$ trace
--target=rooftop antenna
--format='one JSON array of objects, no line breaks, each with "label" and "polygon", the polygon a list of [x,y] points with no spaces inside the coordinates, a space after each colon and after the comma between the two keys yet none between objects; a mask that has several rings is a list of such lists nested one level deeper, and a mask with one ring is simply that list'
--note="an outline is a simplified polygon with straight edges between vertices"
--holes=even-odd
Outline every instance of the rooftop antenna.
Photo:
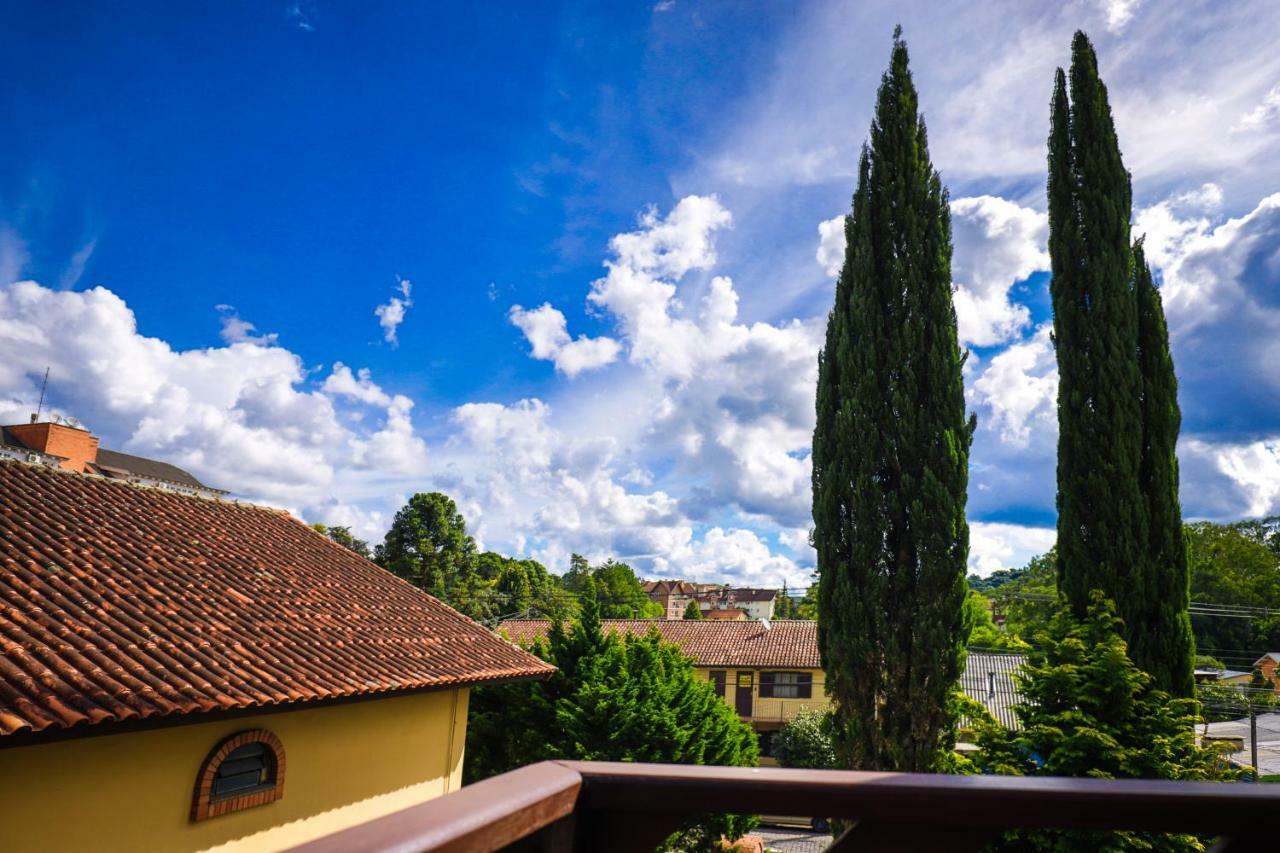
[{"label": "rooftop antenna", "polygon": [[42,385],[42,387],[36,412],[31,415],[31,423],[37,423],[41,413],[46,390],[50,369],[47,365]]}]

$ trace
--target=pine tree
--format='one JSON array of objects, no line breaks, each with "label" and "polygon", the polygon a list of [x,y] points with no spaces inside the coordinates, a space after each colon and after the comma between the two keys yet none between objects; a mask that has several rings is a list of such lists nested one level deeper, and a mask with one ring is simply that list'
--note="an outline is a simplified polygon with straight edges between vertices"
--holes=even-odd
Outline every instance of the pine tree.
[{"label": "pine tree", "polygon": [[[646,636],[621,637],[604,631],[593,578],[586,577],[580,619],[569,627],[553,622],[546,639],[533,643],[532,651],[558,668],[548,682],[526,682],[477,689],[471,696],[464,777],[468,783],[536,761],[555,759],[756,766],[759,746],[754,732],[696,671],[692,661],[652,629]],[[664,849],[720,850],[721,835],[736,839],[754,825],[753,817],[716,814],[689,822]]]},{"label": "pine tree", "polygon": [[1177,383],[1161,299],[1140,241],[1134,247],[1135,290],[1138,308],[1138,356],[1143,388],[1142,396],[1144,440],[1140,483],[1146,502],[1151,550],[1147,553],[1149,614],[1142,631],[1130,631],[1133,657],[1143,663],[1158,685],[1174,695],[1188,697],[1194,694],[1194,642],[1189,613],[1190,577],[1186,535],[1183,528],[1179,496],[1179,475],[1176,448],[1181,418],[1177,398]]},{"label": "pine tree", "polygon": [[1187,618],[1187,573],[1177,497],[1176,441],[1178,426],[1176,387],[1159,300],[1144,262],[1139,270],[1130,241],[1131,191],[1094,49],[1085,35],[1078,31],[1073,41],[1069,99],[1067,77],[1058,69],[1052,101],[1048,185],[1054,338],[1059,368],[1058,529],[1058,587],[1079,617],[1083,616],[1095,588],[1114,601],[1125,626],[1125,638],[1138,665],[1156,676],[1160,687],[1182,696],[1190,695],[1192,650]]},{"label": "pine tree", "polygon": [[968,542],[965,514],[968,454],[974,423],[965,417],[961,356],[951,295],[951,242],[947,194],[928,157],[927,138],[899,29],[895,34],[890,68],[882,78],[869,144],[863,148],[851,214],[846,220],[846,253],[819,363],[816,424],[813,446],[813,511],[819,575],[819,646],[836,712],[835,741],[843,765],[864,769],[920,771],[938,768],[951,744],[954,721],[948,698],[957,683],[963,659],[963,609]]},{"label": "pine tree", "polygon": [[[980,771],[1003,775],[1159,779],[1191,781],[1232,780],[1240,776],[1217,750],[1198,746],[1195,729],[1199,708],[1193,699],[1171,697],[1131,660],[1121,634],[1123,627],[1111,602],[1098,591],[1091,596],[1084,616],[1076,619],[1070,607],[1060,607],[1035,635],[1035,645],[1018,680],[1024,699],[1014,708],[1021,726],[1014,731],[989,718],[977,717],[979,753],[973,757]],[[1117,832],[1100,833],[1040,831],[1012,833],[990,849],[998,851],[1195,851],[1205,849],[1194,836]]]}]

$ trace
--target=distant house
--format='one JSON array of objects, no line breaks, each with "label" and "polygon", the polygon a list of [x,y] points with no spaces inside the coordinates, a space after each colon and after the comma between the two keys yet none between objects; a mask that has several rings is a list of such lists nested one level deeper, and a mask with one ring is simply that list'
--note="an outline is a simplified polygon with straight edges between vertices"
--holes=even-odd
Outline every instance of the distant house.
[{"label": "distant house", "polygon": [[[459,788],[470,686],[551,675],[551,667],[281,511],[136,485],[129,478],[77,473],[44,463],[0,459],[0,808],[0,851],[200,850],[220,845],[256,850],[280,850]],[[74,461],[74,448],[49,441],[39,453]]]},{"label": "distant house", "polygon": [[1270,652],[1265,654],[1254,663],[1253,668],[1259,670],[1266,679],[1278,690],[1280,690],[1280,684],[1277,683],[1277,665],[1280,664],[1280,652]]},{"label": "distant house", "polygon": [[663,607],[666,619],[682,619],[689,603],[694,600],[695,586],[688,581],[674,580],[661,580],[659,581],[645,581],[642,585],[644,591],[649,598]]},{"label": "distant house", "polygon": [[[696,620],[603,620],[604,631],[622,634],[643,635],[656,626],[663,639],[680,647],[699,672],[759,735],[763,765],[777,764],[772,755],[773,734],[802,710],[824,711],[830,706],[817,643],[817,622],[804,620],[744,621]],[[1004,725],[1015,729],[1018,723],[1012,707],[1022,699],[1014,677],[1026,663],[1025,654],[971,653],[960,684],[967,695],[985,705],[995,718]],[[516,643],[525,645],[546,634],[551,623],[547,620],[506,620],[498,629]]]},{"label": "distant house", "polygon": [[227,495],[225,491],[205,485],[187,471],[167,463],[101,448],[97,437],[74,422],[58,421],[38,422],[34,415],[31,423],[0,427],[0,458],[8,458],[74,472],[101,476],[181,493],[213,497]]},{"label": "distant house", "polygon": [[1209,683],[1233,685],[1248,685],[1253,677],[1251,672],[1209,668],[1195,668],[1194,673],[1194,678],[1197,683]]},{"label": "distant house", "polygon": [[[765,624],[755,621],[683,620],[607,620],[602,620],[606,632],[643,635],[655,626],[664,639],[675,644],[692,659],[699,674],[714,685],[717,691],[760,735],[764,765],[776,763],[770,756],[773,733],[803,709],[823,710],[829,705],[818,654],[816,622],[783,620]],[[527,644],[546,633],[550,624],[548,620],[508,620],[500,624],[500,630],[516,643]]]},{"label": "distant house", "polygon": [[773,618],[778,591],[773,589],[718,587],[702,587],[695,595],[705,619],[711,613],[718,610],[741,610],[746,614],[746,618],[757,620]]}]

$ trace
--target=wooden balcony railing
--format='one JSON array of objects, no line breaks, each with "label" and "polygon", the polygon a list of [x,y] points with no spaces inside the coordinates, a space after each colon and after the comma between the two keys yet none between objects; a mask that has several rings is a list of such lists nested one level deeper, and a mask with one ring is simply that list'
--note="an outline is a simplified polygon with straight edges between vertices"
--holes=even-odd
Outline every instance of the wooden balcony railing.
[{"label": "wooden balcony railing", "polygon": [[1280,805],[1280,785],[935,775],[589,762],[542,762],[463,788],[456,792],[298,847],[306,853],[468,851],[651,851],[685,821],[706,813],[759,813],[837,817],[856,822],[828,851],[977,851],[1009,829],[1127,830],[1194,834],[1218,838],[1213,851],[1280,850],[1274,818]]}]

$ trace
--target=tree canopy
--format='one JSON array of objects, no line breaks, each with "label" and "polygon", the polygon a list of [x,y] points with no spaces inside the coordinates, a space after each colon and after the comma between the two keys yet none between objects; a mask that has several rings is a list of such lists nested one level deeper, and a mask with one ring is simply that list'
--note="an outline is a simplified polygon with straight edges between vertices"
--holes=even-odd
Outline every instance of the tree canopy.
[{"label": "tree canopy", "polygon": [[1069,75],[1057,70],[1051,105],[1048,187],[1049,243],[1055,348],[1058,365],[1058,587],[1079,616],[1083,616],[1095,589],[1103,590],[1117,605],[1131,653],[1140,666],[1175,695],[1191,696],[1193,645],[1188,615],[1189,589],[1179,501],[1176,444],[1180,423],[1176,381],[1160,299],[1141,247],[1130,243],[1131,188],[1093,46],[1083,32],[1075,33]]},{"label": "tree canopy", "polygon": [[[1195,700],[1171,697],[1130,659],[1122,634],[1123,626],[1111,602],[1096,591],[1084,617],[1078,620],[1068,606],[1059,607],[1039,632],[1019,682],[1025,700],[1015,707],[1022,728],[1010,731],[989,718],[979,723],[979,751],[974,760],[981,771],[1007,775],[1190,780],[1232,779],[1236,776],[1216,750],[1198,748],[1195,733],[1198,711]],[[1117,833],[1095,834],[1048,832],[1019,833],[998,850],[1202,850],[1194,837]]]},{"label": "tree canopy", "polygon": [[965,510],[973,420],[966,417],[960,349],[952,297],[950,220],[947,194],[931,161],[906,46],[896,31],[889,68],[881,80],[869,142],[862,150],[851,213],[845,220],[846,251],[819,361],[812,463],[814,538],[819,576],[818,639],[829,692],[836,708],[836,745],[845,766],[871,770],[925,771],[939,767],[951,748],[954,722],[948,697],[958,681],[963,661],[965,578],[969,539]]},{"label": "tree canopy", "polygon": [[[755,733],[695,670],[692,661],[652,630],[648,635],[623,637],[602,631],[600,608],[594,595],[584,595],[580,619],[568,626],[555,622],[546,639],[533,643],[532,651],[558,668],[549,681],[481,687],[472,693],[464,775],[468,783],[543,759],[567,759],[754,766],[759,756]],[[714,849],[722,834],[736,839],[753,825],[750,818],[717,814],[686,827],[670,845],[679,849]],[[519,708],[520,725],[511,725],[513,708]]]},{"label": "tree canopy", "polygon": [[663,607],[649,598],[645,592],[639,579],[629,565],[611,559],[592,567],[584,557],[575,553],[571,558],[569,569],[563,577],[563,587],[582,599],[589,587],[597,602],[603,618],[658,618],[666,615]]},{"label": "tree canopy", "polygon": [[313,529],[340,545],[367,559],[372,559],[372,554],[367,541],[356,538],[351,532],[350,526],[328,526],[322,523],[316,523],[311,525]]}]

